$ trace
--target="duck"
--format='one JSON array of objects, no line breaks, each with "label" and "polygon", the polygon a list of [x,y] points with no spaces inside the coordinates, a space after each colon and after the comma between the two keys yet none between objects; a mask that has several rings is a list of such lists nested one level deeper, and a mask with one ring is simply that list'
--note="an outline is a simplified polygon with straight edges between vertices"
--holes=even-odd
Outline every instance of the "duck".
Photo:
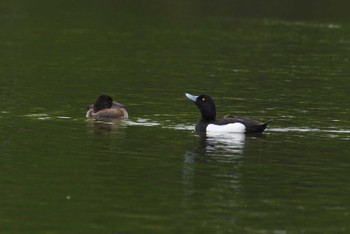
[{"label": "duck", "polygon": [[104,120],[123,119],[127,119],[128,117],[128,113],[125,105],[122,104],[117,102],[113,102],[113,100],[111,96],[102,94],[96,99],[95,103],[88,106],[86,116],[88,118],[100,120]]},{"label": "duck", "polygon": [[246,117],[237,117],[230,115],[228,115],[221,119],[216,119],[216,106],[214,101],[209,95],[203,94],[196,96],[185,92],[185,96],[192,101],[198,108],[201,113],[201,116],[195,127],[196,132],[215,133],[263,133],[267,126],[271,121],[263,122],[252,120]]}]

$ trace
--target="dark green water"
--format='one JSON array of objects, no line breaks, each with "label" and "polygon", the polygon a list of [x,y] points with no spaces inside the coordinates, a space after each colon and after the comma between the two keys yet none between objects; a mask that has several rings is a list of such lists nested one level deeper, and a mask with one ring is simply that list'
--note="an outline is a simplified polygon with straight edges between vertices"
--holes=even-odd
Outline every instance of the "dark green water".
[{"label": "dark green water", "polygon": [[[0,99],[1,103],[0,122],[0,233],[245,233],[348,233],[350,228],[349,218],[350,208],[350,145],[349,95],[350,29],[347,5],[328,1],[311,2],[289,1],[254,4],[250,1],[149,1],[58,1],[49,4],[44,1],[15,0],[0,2]],[[202,138],[192,131],[199,114],[195,106],[184,97],[184,92],[210,94],[216,102],[219,116],[231,113],[261,120],[275,119],[263,136],[234,135],[227,137]],[[128,107],[130,120],[107,124],[96,123],[85,119],[86,106],[102,93],[109,94]]]}]

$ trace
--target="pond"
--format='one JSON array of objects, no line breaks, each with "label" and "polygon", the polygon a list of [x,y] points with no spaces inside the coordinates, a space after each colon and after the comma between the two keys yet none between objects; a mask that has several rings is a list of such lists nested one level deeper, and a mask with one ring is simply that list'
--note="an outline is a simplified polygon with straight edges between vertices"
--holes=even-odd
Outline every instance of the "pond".
[{"label": "pond", "polygon": [[[344,5],[322,1],[315,11],[311,3],[285,1],[285,5],[269,2],[275,5],[254,4],[249,1],[173,1],[73,1],[59,1],[48,4],[44,1],[31,1],[16,0],[0,3],[0,33],[0,79],[2,108],[0,114],[1,145],[0,158],[0,233],[245,233],[345,233],[349,232],[350,192],[350,140],[349,97],[350,23]],[[184,96],[185,91],[194,94],[209,94],[215,100],[219,117],[228,114],[250,117],[262,121],[273,120],[264,134],[204,137],[194,132],[194,127],[200,115],[196,106]],[[86,107],[101,94],[108,94],[128,107],[130,119],[107,123],[85,119]]]}]

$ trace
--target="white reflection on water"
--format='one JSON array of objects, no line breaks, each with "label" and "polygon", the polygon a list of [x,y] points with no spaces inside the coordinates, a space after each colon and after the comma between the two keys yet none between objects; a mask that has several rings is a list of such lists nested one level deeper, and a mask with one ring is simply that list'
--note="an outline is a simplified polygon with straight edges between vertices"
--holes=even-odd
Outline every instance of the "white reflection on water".
[{"label": "white reflection on water", "polygon": [[244,146],[245,138],[245,134],[243,133],[232,133],[228,134],[216,133],[211,133],[206,135],[206,138],[205,151],[209,153],[210,152],[216,152],[219,150],[224,152],[222,153],[237,154],[242,154],[242,153]]},{"label": "white reflection on water", "polygon": [[241,133],[236,133],[232,134],[213,134],[207,135],[203,134],[199,135],[199,141],[197,147],[191,151],[185,151],[185,163],[193,163],[197,159],[206,161],[227,162],[234,162],[238,159],[242,157],[245,144],[246,135]]},{"label": "white reflection on water", "polygon": [[[243,162],[243,152],[245,145],[246,134],[236,133],[234,134],[221,134],[199,135],[199,141],[194,149],[185,151],[184,156],[182,175],[182,182],[184,190],[184,195],[183,202],[186,207],[191,207],[191,203],[194,198],[194,192],[197,186],[196,185],[204,174],[205,178],[210,177],[216,178],[220,181],[225,181],[222,183],[209,183],[209,185],[206,189],[214,191],[218,191],[229,188],[233,193],[240,190],[240,174],[238,172]],[[202,166],[202,163],[215,166],[212,167]],[[235,206],[235,203],[229,202],[230,205]],[[217,167],[214,165],[222,165]]]},{"label": "white reflection on water", "polygon": [[[221,157],[227,155],[230,157],[233,155],[241,155],[243,152],[245,141],[246,135],[243,133],[226,133],[213,132],[205,134],[199,134],[200,138],[200,143],[198,147],[195,151],[200,154],[205,154],[212,153],[219,154]],[[172,126],[163,126],[163,128],[167,128],[171,129],[191,131],[195,132],[194,129],[194,125],[189,125],[180,124]],[[192,161],[189,157],[193,154],[190,154],[187,158],[187,160]]]}]

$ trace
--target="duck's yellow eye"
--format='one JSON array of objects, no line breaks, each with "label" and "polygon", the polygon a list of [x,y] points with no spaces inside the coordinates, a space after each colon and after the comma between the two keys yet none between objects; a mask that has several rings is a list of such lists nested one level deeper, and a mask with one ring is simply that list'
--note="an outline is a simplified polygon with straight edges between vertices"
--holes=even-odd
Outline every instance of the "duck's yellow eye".
[{"label": "duck's yellow eye", "polygon": [[204,102],[206,99],[203,97],[201,100]]}]

